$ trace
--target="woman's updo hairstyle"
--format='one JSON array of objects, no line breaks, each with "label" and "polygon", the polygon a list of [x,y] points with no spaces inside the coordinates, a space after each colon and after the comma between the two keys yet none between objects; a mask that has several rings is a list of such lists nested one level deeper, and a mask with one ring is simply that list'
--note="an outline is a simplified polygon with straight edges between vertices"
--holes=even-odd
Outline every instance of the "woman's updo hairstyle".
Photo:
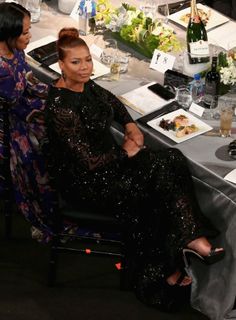
[{"label": "woman's updo hairstyle", "polygon": [[57,45],[58,56],[59,60],[61,60],[63,61],[66,55],[66,51],[69,49],[74,48],[79,46],[83,46],[88,47],[86,43],[83,39],[79,37],[79,33],[77,29],[75,28],[63,28],[59,31]]}]

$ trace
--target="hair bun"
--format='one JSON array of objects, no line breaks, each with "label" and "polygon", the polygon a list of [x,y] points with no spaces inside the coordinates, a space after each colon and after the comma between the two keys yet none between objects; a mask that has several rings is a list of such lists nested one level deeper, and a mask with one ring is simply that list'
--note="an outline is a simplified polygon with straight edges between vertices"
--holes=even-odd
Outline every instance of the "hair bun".
[{"label": "hair bun", "polygon": [[75,28],[71,27],[69,28],[63,28],[59,31],[58,38],[59,39],[63,37],[79,38],[79,31]]}]

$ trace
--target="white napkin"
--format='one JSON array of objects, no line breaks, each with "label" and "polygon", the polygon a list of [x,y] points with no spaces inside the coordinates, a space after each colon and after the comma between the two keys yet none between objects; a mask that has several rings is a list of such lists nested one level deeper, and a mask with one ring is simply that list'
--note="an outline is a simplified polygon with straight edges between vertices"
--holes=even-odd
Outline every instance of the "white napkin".
[{"label": "white napkin", "polygon": [[232,182],[236,184],[236,169],[234,169],[228,173],[224,178],[226,180]]}]

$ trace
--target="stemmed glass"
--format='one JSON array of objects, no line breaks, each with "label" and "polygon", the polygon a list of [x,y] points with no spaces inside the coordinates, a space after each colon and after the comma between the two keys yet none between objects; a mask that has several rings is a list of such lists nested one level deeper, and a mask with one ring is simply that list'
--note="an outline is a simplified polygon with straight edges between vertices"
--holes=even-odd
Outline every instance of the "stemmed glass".
[{"label": "stemmed glass", "polygon": [[155,0],[147,0],[140,6],[141,12],[142,10],[146,17],[147,16],[151,18],[154,19],[156,18],[157,5]]},{"label": "stemmed glass", "polygon": [[158,10],[165,18],[163,20],[164,23],[167,24],[168,24],[169,10],[169,4],[165,1],[167,0],[158,0]]}]

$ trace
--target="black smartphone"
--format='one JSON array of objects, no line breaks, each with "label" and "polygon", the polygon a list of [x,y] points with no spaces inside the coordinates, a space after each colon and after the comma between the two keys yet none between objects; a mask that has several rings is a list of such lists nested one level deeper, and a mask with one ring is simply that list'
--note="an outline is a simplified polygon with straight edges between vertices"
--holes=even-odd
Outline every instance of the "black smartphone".
[{"label": "black smartphone", "polygon": [[169,100],[174,98],[175,96],[175,94],[171,91],[166,88],[160,84],[159,83],[155,83],[155,84],[148,86],[147,88],[162,98],[166,100]]}]

